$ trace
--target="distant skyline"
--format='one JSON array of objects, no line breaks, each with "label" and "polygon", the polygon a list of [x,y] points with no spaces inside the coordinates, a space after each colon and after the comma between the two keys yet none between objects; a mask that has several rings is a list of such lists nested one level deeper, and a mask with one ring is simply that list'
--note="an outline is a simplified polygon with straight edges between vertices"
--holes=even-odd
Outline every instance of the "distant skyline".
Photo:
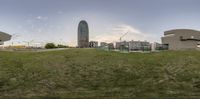
[{"label": "distant skyline", "polygon": [[88,23],[90,31],[90,40],[109,42],[114,42],[119,41],[120,36],[129,31],[128,35],[123,38],[123,40],[146,40],[152,42],[160,42],[160,38],[166,30],[184,28],[200,30],[200,0],[1,0],[0,7],[0,13],[1,11],[0,20],[0,31],[6,32],[12,35],[14,35],[12,41],[6,42],[6,46],[12,43],[24,43],[28,42],[41,43],[50,42],[61,43],[74,46],[77,45],[77,35],[78,23],[82,20],[86,20]]}]

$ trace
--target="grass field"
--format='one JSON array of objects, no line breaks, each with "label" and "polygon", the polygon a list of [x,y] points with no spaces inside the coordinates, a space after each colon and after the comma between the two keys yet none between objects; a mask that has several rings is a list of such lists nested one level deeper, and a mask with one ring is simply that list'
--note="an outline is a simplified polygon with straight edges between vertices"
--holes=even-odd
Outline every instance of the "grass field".
[{"label": "grass field", "polygon": [[0,52],[0,98],[9,98],[11,99],[16,98],[53,99],[71,98],[80,99],[119,99],[123,98],[138,99],[148,98],[159,99],[179,99],[200,98],[200,51],[168,51],[156,53],[134,53],[126,54],[114,52],[109,52],[93,49],[67,49],[69,50],[46,52]]}]

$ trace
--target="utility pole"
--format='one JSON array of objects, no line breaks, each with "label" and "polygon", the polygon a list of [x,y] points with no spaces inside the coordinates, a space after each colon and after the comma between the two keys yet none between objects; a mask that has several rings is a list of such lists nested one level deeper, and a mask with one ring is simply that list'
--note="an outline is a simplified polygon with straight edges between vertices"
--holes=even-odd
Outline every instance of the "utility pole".
[{"label": "utility pole", "polygon": [[17,34],[12,34],[12,44],[10,45],[14,46],[14,41],[21,36]]},{"label": "utility pole", "polygon": [[32,41],[23,41],[23,42],[27,43],[27,47],[29,48],[30,47],[30,43],[31,43],[35,40],[30,40]]}]

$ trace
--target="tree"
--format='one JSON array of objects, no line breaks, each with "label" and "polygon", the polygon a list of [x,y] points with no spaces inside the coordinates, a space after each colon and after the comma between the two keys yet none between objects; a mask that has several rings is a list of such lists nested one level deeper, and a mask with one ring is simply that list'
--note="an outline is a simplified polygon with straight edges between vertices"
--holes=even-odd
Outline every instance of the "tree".
[{"label": "tree", "polygon": [[68,48],[68,46],[63,45],[59,44],[58,43],[57,48]]},{"label": "tree", "polygon": [[46,49],[50,49],[57,48],[55,44],[53,43],[47,43],[45,46]]}]

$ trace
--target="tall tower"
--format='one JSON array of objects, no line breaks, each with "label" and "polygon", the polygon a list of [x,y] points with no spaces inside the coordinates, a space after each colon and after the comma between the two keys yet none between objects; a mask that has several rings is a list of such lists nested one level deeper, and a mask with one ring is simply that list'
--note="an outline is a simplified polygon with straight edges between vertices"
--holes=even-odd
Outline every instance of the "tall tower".
[{"label": "tall tower", "polygon": [[84,20],[80,21],[80,22],[78,26],[78,47],[81,48],[88,48],[89,46],[89,28],[87,22]]}]

